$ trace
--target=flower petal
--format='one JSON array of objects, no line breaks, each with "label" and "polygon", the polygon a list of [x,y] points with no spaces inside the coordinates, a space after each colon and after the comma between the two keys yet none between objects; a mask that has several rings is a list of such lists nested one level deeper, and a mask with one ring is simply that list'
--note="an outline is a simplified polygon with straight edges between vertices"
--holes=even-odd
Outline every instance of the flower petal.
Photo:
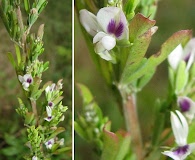
[{"label": "flower petal", "polygon": [[190,153],[194,151],[195,151],[195,143],[191,143],[190,145],[189,143],[189,147]]},{"label": "flower petal", "polygon": [[116,32],[118,28],[118,32],[122,32],[120,34],[118,33],[119,36],[116,36],[117,34],[117,32],[115,36],[119,39],[128,39],[129,35],[128,23],[125,16],[123,12],[120,8],[116,7],[105,7],[101,9],[100,9],[98,13],[97,14],[97,20],[99,24],[103,29],[104,32],[108,33],[109,29],[108,27],[110,26],[113,33],[114,29],[116,29]]},{"label": "flower petal", "polygon": [[[183,138],[187,140],[188,133],[189,129],[188,124],[185,117],[181,114],[181,111],[180,113],[177,109],[176,112],[177,113],[179,118],[180,118],[181,122],[181,123],[183,127],[182,134],[183,132]],[[180,130],[180,132],[181,132],[181,131]]]},{"label": "flower petal", "polygon": [[185,96],[180,96],[182,97],[178,97],[177,104],[178,102],[178,105],[180,108],[182,112],[189,120],[191,122],[194,117],[195,113],[195,102],[191,99]]},{"label": "flower petal", "polygon": [[105,52],[106,50],[102,43],[102,41],[100,41],[97,43],[96,44],[94,49],[97,54],[101,52]]},{"label": "flower petal", "polygon": [[180,43],[169,55],[168,57],[168,61],[171,67],[175,70],[177,69],[179,63],[182,59],[183,53],[183,49]]},{"label": "flower petal", "polygon": [[175,160],[181,160],[179,156],[178,158],[178,156],[173,153],[175,152],[169,151],[165,151],[161,153],[163,154],[170,157]]},{"label": "flower petal", "polygon": [[178,117],[175,113],[171,112],[171,122],[172,128],[175,138],[176,143],[180,146],[183,146],[187,144],[187,139],[188,129],[188,125],[186,126],[187,123],[185,119],[182,114],[178,111],[178,113],[177,111]]},{"label": "flower petal", "polygon": [[195,50],[195,38],[192,38],[186,45],[184,49],[184,58],[187,54],[188,55],[189,52],[190,54],[193,50],[193,54],[195,52],[194,48]]},{"label": "flower petal", "polygon": [[51,149],[54,143],[54,139],[53,138],[51,139],[46,142],[45,143],[47,149]]},{"label": "flower petal", "polygon": [[109,52],[106,50],[105,51],[97,53],[99,56],[100,54],[100,57],[108,61],[112,61],[113,59]]},{"label": "flower petal", "polygon": [[23,76],[19,75],[18,74],[18,78],[21,83],[25,82],[24,81],[24,80]]},{"label": "flower petal", "polygon": [[116,39],[113,37],[108,35],[103,32],[99,32],[93,39],[93,43],[96,43],[95,50],[96,53],[102,52],[106,50],[108,50],[108,51],[114,48],[116,44]]},{"label": "flower petal", "polygon": [[93,36],[94,36],[98,33],[97,32],[101,30],[101,29],[98,23],[95,15],[85,9],[82,9],[80,12],[80,21],[83,26],[88,33]]},{"label": "flower petal", "polygon": [[101,41],[104,36],[107,36],[107,34],[103,32],[98,32],[94,37],[93,39],[93,43],[97,43],[97,42]]},{"label": "flower petal", "polygon": [[192,53],[190,53],[190,55],[189,59],[187,63],[186,70],[189,70],[194,61],[195,57],[195,55]]},{"label": "flower petal", "polygon": [[190,40],[187,44],[184,49],[183,59],[189,58],[187,62],[187,67],[186,68],[188,71],[195,59],[195,38],[194,38]]},{"label": "flower petal", "polygon": [[44,118],[46,121],[50,122],[53,118],[54,117],[48,117]]},{"label": "flower petal", "polygon": [[29,83],[25,82],[23,82],[22,85],[25,90],[28,90],[28,87],[31,85]]},{"label": "flower petal", "polygon": [[24,81],[26,81],[30,78],[31,80],[32,78],[31,74],[25,74],[23,77]]},{"label": "flower petal", "polygon": [[48,117],[51,117],[52,115],[52,111],[51,107],[47,106],[46,109],[46,110]]},{"label": "flower petal", "polygon": [[103,29],[103,31],[107,33],[107,28],[109,23],[113,20],[117,21],[118,23],[118,19],[120,12],[121,9],[117,7],[103,7],[105,8],[101,8],[97,14],[97,20],[99,24]]},{"label": "flower petal", "polygon": [[37,156],[34,156],[33,155],[32,160],[38,160]]},{"label": "flower petal", "polygon": [[101,41],[102,41],[102,44],[107,51],[108,49],[108,51],[114,48],[116,44],[116,39],[114,37],[110,36],[104,36]]}]

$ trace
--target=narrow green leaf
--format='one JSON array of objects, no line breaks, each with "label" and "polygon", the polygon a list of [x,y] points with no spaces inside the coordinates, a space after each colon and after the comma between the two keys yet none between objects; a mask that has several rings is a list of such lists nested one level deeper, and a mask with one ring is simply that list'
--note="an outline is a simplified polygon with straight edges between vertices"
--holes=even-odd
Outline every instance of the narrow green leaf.
[{"label": "narrow green leaf", "polygon": [[174,88],[175,86],[175,73],[173,69],[174,68],[169,67],[169,73],[168,71],[169,75],[169,78],[168,78],[172,89],[175,90]]},{"label": "narrow green leaf", "polygon": [[178,69],[176,75],[176,83],[175,85],[176,93],[178,93],[182,92],[188,81],[188,78],[189,74],[187,70],[186,69],[186,63],[183,61],[181,61],[178,67]]},{"label": "narrow green leaf", "polygon": [[38,77],[34,77],[34,80],[33,85],[30,86],[31,92],[32,90],[31,94],[31,98],[32,98],[36,99],[37,95],[37,92],[41,92],[42,94],[42,90],[39,90],[40,82],[41,84],[41,79]]},{"label": "narrow green leaf", "polygon": [[38,9],[38,13],[40,14],[46,6],[48,2],[45,0],[39,0],[36,8]]},{"label": "narrow green leaf", "polygon": [[[127,60],[126,61],[125,63],[123,62],[121,63],[125,65],[126,66],[122,66],[123,69],[124,67],[120,81],[120,83],[125,84],[123,83],[128,84],[129,75],[131,75],[139,68],[141,63],[146,62],[146,60],[143,60],[143,58],[147,50],[150,43],[153,32],[151,29],[151,27],[153,27],[155,23],[155,21],[152,21],[140,14],[137,14],[133,19],[129,26],[130,30],[130,41],[134,44],[130,47]],[[123,60],[121,61],[125,61],[125,60]]]},{"label": "narrow green leaf", "polygon": [[24,123],[28,125],[28,124],[32,124],[31,123],[35,117],[34,113],[30,112],[27,112],[25,116],[25,122]]},{"label": "narrow green leaf", "polygon": [[135,14],[134,11],[139,2],[139,0],[128,0],[125,4],[124,6],[124,10],[128,20],[130,20],[134,15]]},{"label": "narrow green leaf", "polygon": [[121,131],[122,132],[117,132],[117,135],[119,139],[120,143],[119,149],[118,153],[116,157],[116,160],[123,160],[126,155],[129,151],[130,141],[131,143],[130,139],[131,140],[130,134],[126,133]]},{"label": "narrow green leaf", "polygon": [[161,135],[164,128],[165,122],[165,114],[161,113],[160,111],[162,106],[162,102],[158,99],[156,102],[155,109],[155,117],[154,126],[153,130],[156,132],[153,132],[152,137],[152,145],[154,146],[158,146],[160,142]]},{"label": "narrow green leaf", "polygon": [[140,69],[133,73],[126,73],[125,78],[122,77],[121,85],[122,84],[128,84],[144,75],[146,73],[150,71],[155,68],[167,58],[167,57],[179,44],[188,42],[192,35],[192,34],[191,30],[183,30],[175,33],[166,41],[165,41],[161,47],[161,49],[158,53],[151,56],[148,60],[144,67],[140,68]]},{"label": "narrow green leaf", "polygon": [[151,18],[149,19],[153,19],[155,17],[157,10],[157,4],[154,4],[150,6],[148,12],[148,16]]},{"label": "narrow green leaf", "polygon": [[5,132],[4,139],[6,143],[7,144],[11,146],[15,146],[15,148],[18,144],[19,146],[19,142],[17,138],[13,135],[6,133]]},{"label": "narrow green leaf", "polygon": [[189,131],[188,138],[187,142],[188,140],[188,143],[194,143],[195,136],[194,132],[195,128],[195,123],[191,123],[190,127],[189,125]]},{"label": "narrow green leaf", "polygon": [[11,53],[7,53],[8,58],[14,68],[16,68],[16,64],[13,56]]},{"label": "narrow green leaf", "polygon": [[63,98],[63,96],[60,96],[56,98],[53,102],[55,105],[59,103]]},{"label": "narrow green leaf", "polygon": [[1,148],[1,152],[0,150],[1,154],[2,154],[6,156],[10,156],[8,157],[13,156],[15,156],[21,153],[22,148],[14,146],[10,146],[12,147],[6,147],[5,149],[5,146],[2,150]]},{"label": "narrow green leaf", "polygon": [[29,13],[30,11],[30,4],[29,0],[24,0],[24,7],[26,12]]},{"label": "narrow green leaf", "polygon": [[140,36],[147,32],[150,28],[154,26],[156,22],[155,20],[151,20],[143,15],[139,13],[137,14],[136,14],[134,18],[132,20],[129,25],[129,32],[130,30],[129,36],[131,44],[133,42],[134,42],[135,39]]},{"label": "narrow green leaf", "polygon": [[130,40],[121,40],[117,41],[117,46],[124,47],[128,47],[132,44],[128,41]]},{"label": "narrow green leaf", "polygon": [[106,126],[105,126],[103,134],[103,139],[104,145],[103,152],[101,158],[101,160],[123,160],[129,150],[130,142],[130,134],[122,131],[118,131],[116,134],[112,132],[106,130]]},{"label": "narrow green leaf", "polygon": [[21,54],[20,49],[18,45],[15,45],[16,57],[17,57],[18,67],[20,65],[21,61]]},{"label": "narrow green leaf", "polygon": [[156,70],[154,69],[144,75],[139,79],[138,78],[137,85],[137,89],[140,90],[150,81],[154,74]]},{"label": "narrow green leaf", "polygon": [[74,124],[74,128],[77,134],[82,138],[86,140],[88,139],[87,136],[86,132],[85,132],[79,124],[75,121]]},{"label": "narrow green leaf", "polygon": [[125,69],[122,75],[122,77],[120,81],[120,84],[126,84],[130,83],[128,82],[129,78],[130,75],[136,73],[134,72],[139,72],[139,70],[141,70],[144,66],[145,68],[146,62],[147,64],[147,60],[148,59],[144,58],[140,61],[142,62],[132,63],[132,64],[128,66],[126,65]]},{"label": "narrow green leaf", "polygon": [[189,73],[189,77],[190,75],[189,80],[190,81],[192,81],[195,76],[195,64],[194,62],[190,68]]},{"label": "narrow green leaf", "polygon": [[144,6],[150,5],[156,1],[154,0],[141,0],[141,5]]},{"label": "narrow green leaf", "polygon": [[93,96],[87,87],[81,84],[77,83],[77,86],[81,95],[82,96],[84,105],[86,105],[90,103],[93,99]]},{"label": "narrow green leaf", "polygon": [[7,11],[8,3],[7,5],[7,0],[5,1],[3,0],[2,3],[1,5],[0,3],[0,16],[6,28],[6,29],[10,35],[10,31],[8,23],[9,22],[6,17],[5,14]]},{"label": "narrow green leaf", "polygon": [[161,47],[161,50],[156,54],[152,55],[149,59],[149,62],[150,60],[152,66],[156,66],[158,65],[167,58],[167,57],[178,45],[182,43],[182,44],[188,42],[192,35],[192,31],[190,30],[183,30],[179,31],[175,33],[166,41],[165,41]]},{"label": "narrow green leaf", "polygon": [[44,63],[43,68],[43,72],[47,70],[49,67],[49,62],[48,61]]},{"label": "narrow green leaf", "polygon": [[55,137],[59,134],[65,131],[65,128],[61,127],[58,127],[49,137],[48,139],[54,138]]},{"label": "narrow green leaf", "polygon": [[70,147],[64,147],[62,148],[61,148],[55,151],[53,154],[62,154],[62,153],[71,151],[72,148]]}]

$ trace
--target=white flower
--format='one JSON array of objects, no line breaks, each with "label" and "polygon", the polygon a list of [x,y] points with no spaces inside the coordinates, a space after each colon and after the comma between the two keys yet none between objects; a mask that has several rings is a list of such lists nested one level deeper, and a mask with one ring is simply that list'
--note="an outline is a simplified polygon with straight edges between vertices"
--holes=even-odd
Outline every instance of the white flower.
[{"label": "white flower", "polygon": [[123,12],[120,8],[114,7],[107,7],[100,9],[96,16],[94,15],[90,12],[84,9],[80,11],[80,19],[81,23],[85,29],[89,34],[93,36],[93,42],[95,45],[95,52],[100,55],[103,59],[110,61],[113,59],[109,52],[111,50],[115,47],[116,44],[116,40],[124,40],[122,39],[128,40],[129,38],[129,34],[128,23],[125,16]]},{"label": "white flower", "polygon": [[190,70],[189,69],[193,63],[195,59],[195,38],[194,38],[190,40],[187,44],[183,50],[183,48],[180,43],[173,51],[172,51],[168,57],[168,61],[171,67],[175,70],[176,70],[181,60],[185,61],[187,63],[186,70]]},{"label": "white flower", "polygon": [[183,97],[178,97],[178,98],[177,102],[179,106],[181,111],[189,120],[191,122],[194,117],[195,113],[195,102],[191,99],[187,97],[181,96]]},{"label": "white flower", "polygon": [[187,139],[188,133],[189,127],[188,129],[188,124],[184,116],[178,111],[176,111],[177,115],[175,113],[171,112],[171,122],[173,133],[175,138],[175,142],[176,142],[178,146],[170,151],[165,151],[161,153],[163,154],[170,157],[175,160],[183,160],[190,154],[195,150],[195,143],[187,144]]},{"label": "white flower", "polygon": [[53,92],[55,88],[55,87],[56,86],[54,82],[51,86],[47,86],[47,88],[45,90],[46,93],[51,92]]},{"label": "white flower", "polygon": [[38,160],[38,157],[37,156],[33,156],[32,159],[33,160]]},{"label": "white flower", "polygon": [[53,119],[52,114],[52,108],[48,106],[46,107],[47,117],[43,119],[45,119],[45,120],[49,122]]},{"label": "white flower", "polygon": [[18,75],[18,78],[20,82],[21,82],[24,89],[28,91],[28,87],[33,83],[33,79],[31,75],[32,74],[25,74],[24,76]]},{"label": "white flower", "polygon": [[46,142],[45,143],[47,149],[51,149],[54,143],[54,138],[51,139]]}]

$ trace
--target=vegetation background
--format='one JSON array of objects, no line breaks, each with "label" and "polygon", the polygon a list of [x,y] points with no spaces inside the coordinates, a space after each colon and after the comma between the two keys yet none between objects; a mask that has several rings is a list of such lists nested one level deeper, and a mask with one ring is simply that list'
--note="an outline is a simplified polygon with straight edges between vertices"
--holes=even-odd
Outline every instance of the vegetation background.
[{"label": "vegetation background", "polygon": [[[50,67],[45,73],[43,78],[43,82],[51,81],[56,82],[60,79],[63,79],[64,87],[64,97],[63,104],[68,106],[68,110],[65,115],[65,121],[59,125],[66,127],[66,131],[60,134],[60,136],[65,138],[65,145],[70,146],[72,145],[72,131],[72,111],[71,113],[72,107],[72,78],[71,80],[72,74],[72,29],[72,0],[60,0],[56,1],[52,0],[48,0],[48,4],[33,28],[33,31],[36,32],[40,24],[44,23],[45,25],[44,44],[45,50],[41,58],[44,61],[50,61]],[[15,72],[7,58],[6,53],[10,52],[14,53],[14,46],[9,37],[1,20],[0,23],[0,160],[13,160],[22,159],[23,154],[25,154],[29,150],[24,144],[26,141],[25,127],[24,127],[22,118],[17,114],[15,110],[18,104],[17,97],[22,97],[22,93]],[[60,156],[53,157],[58,160],[67,160],[71,159],[71,153],[67,153]]]},{"label": "vegetation background", "polygon": [[[110,92],[106,86],[100,74],[97,70],[89,54],[83,35],[82,36],[80,25],[78,21],[78,17],[75,11],[75,38],[74,36],[75,43],[75,82],[83,83],[90,89],[92,93],[95,97],[95,99],[101,108],[105,116],[108,116],[112,123],[112,131],[116,131],[121,128],[125,129],[124,128],[124,120],[118,109],[117,105]],[[194,7],[195,3],[193,0],[160,0],[158,4],[158,8],[157,13],[155,18],[156,24],[159,28],[153,37],[152,41],[149,48],[146,56],[156,53],[160,49],[160,45],[170,36],[175,32],[180,30],[187,29],[192,29],[195,33],[195,11]],[[152,130],[152,126],[154,119],[153,113],[154,113],[155,102],[156,98],[166,98],[167,91],[168,85],[168,73],[167,62],[165,62],[159,66],[156,73],[153,78],[147,86],[137,95],[139,118],[140,119],[142,132],[144,136],[144,141],[147,142],[150,138]],[[88,144],[75,133],[75,160],[86,160],[84,159],[98,160],[98,156],[94,154],[92,145]],[[77,117],[81,107],[82,103],[81,98],[76,87],[75,88],[75,117]]]}]

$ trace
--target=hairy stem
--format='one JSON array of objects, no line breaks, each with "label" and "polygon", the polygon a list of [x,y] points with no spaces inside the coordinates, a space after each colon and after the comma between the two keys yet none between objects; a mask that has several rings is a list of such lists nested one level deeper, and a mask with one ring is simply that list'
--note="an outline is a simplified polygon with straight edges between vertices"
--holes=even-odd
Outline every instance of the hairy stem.
[{"label": "hairy stem", "polygon": [[[20,46],[22,48],[24,53],[26,53],[26,36],[24,32],[24,27],[23,22],[22,15],[21,11],[20,6],[17,6],[16,12],[17,14],[18,23],[21,31],[22,39],[22,44],[18,46]],[[20,43],[19,41],[18,43]]]},{"label": "hairy stem", "polygon": [[132,146],[137,158],[137,160],[143,160],[143,154],[144,156],[143,150],[143,146],[141,134],[139,122],[138,118],[137,113],[135,102],[135,97],[132,95],[128,95],[125,99],[124,101],[123,108],[125,119],[127,131],[131,133],[132,141]]},{"label": "hairy stem", "polygon": [[22,14],[19,6],[17,6],[17,10],[16,10],[18,21],[19,26],[22,32],[24,32],[24,27],[22,18]]}]

